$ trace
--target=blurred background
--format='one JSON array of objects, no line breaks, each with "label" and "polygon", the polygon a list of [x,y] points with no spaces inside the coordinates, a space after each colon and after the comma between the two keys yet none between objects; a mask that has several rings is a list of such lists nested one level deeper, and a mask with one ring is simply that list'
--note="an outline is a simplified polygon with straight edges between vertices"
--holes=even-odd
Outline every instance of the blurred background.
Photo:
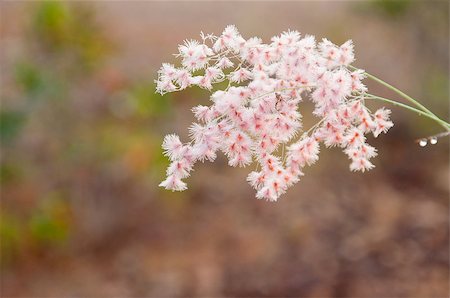
[{"label": "blurred background", "polygon": [[[198,38],[200,31],[220,34],[226,25],[235,23],[245,38],[260,36],[265,40],[289,28],[329,39],[338,44],[352,38],[356,46],[356,66],[363,68],[400,88],[447,120],[449,115],[449,3],[445,1],[279,2],[84,2],[1,2],[1,47],[0,60],[1,88],[0,129],[1,143],[0,178],[1,296],[6,297],[223,297],[449,297],[449,141],[442,138],[437,145],[420,148],[414,139],[440,132],[440,127],[424,118],[397,108],[392,108],[395,125],[388,134],[368,141],[379,149],[374,170],[364,174],[349,172],[347,157],[337,149],[323,150],[319,163],[306,170],[306,176],[276,203],[255,200],[253,189],[244,181],[249,169],[228,168],[223,155],[214,163],[197,164],[186,192],[174,193],[157,188],[168,163],[159,147],[165,134],[175,132],[186,138],[188,126],[193,119],[190,106],[208,102],[208,93],[197,89],[161,97],[153,92],[156,72],[162,62],[174,62],[178,44],[187,38]],[[372,93],[395,98],[388,90],[366,81]],[[305,103],[305,123],[313,123],[309,113],[311,106]]]}]

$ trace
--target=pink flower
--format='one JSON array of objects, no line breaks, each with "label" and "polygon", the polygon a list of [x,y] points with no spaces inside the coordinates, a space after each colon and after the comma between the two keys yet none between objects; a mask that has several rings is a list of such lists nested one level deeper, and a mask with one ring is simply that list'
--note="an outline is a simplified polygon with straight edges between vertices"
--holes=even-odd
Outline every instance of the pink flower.
[{"label": "pink flower", "polygon": [[234,65],[232,61],[228,58],[227,57],[223,57],[217,62],[216,66],[221,69],[224,69],[232,67]]},{"label": "pink flower", "polygon": [[177,191],[183,191],[187,189],[187,184],[183,182],[180,178],[174,175],[169,175],[164,181],[159,184],[160,187],[163,187],[168,190]]},{"label": "pink flower", "polygon": [[182,64],[186,69],[191,70],[197,70],[203,68],[207,65],[208,61],[208,56],[212,56],[214,54],[212,50],[204,44],[200,44],[197,40],[190,40],[189,41],[185,41],[184,45],[179,45],[179,54],[182,58]]},{"label": "pink flower", "polygon": [[164,140],[162,144],[162,148],[164,149],[164,154],[170,158],[170,160],[175,160],[181,157],[183,153],[184,147],[180,140],[178,136],[174,134],[170,134],[166,136],[165,136]]},{"label": "pink flower", "polygon": [[[202,33],[200,41],[190,40],[179,46],[180,67],[165,63],[158,72],[155,89],[162,94],[181,90],[194,85],[213,91],[215,84],[225,82],[227,87],[213,92],[210,97],[211,105],[199,105],[191,109],[198,123],[193,123],[189,128],[190,143],[183,144],[177,135],[166,135],[162,145],[165,154],[172,161],[167,170],[167,178],[159,185],[172,190],[184,190],[188,186],[181,180],[188,177],[197,161],[214,161],[220,150],[228,159],[228,165],[243,167],[255,162],[259,170],[252,171],[246,179],[255,190],[257,199],[275,201],[300,179],[306,166],[310,166],[318,161],[321,143],[328,147],[340,147],[350,160],[350,170],[363,172],[374,167],[370,160],[377,155],[376,149],[366,143],[366,134],[370,132],[377,136],[394,125],[389,119],[390,111],[383,108],[373,113],[365,106],[366,87],[363,83],[364,70],[350,70],[346,67],[354,61],[354,46],[350,40],[339,46],[326,39],[317,44],[313,36],[301,36],[299,32],[290,30],[272,38],[270,43],[266,44],[259,38],[244,39],[235,26],[230,25],[218,36]],[[302,130],[303,124],[299,108],[302,102],[308,99],[315,105],[313,113],[319,121],[307,131]],[[236,65],[234,70],[227,69]]]},{"label": "pink flower", "polygon": [[248,70],[244,68],[242,68],[238,70],[233,72],[229,75],[229,79],[231,82],[235,82],[239,83],[247,80],[251,78],[252,77],[252,73]]},{"label": "pink flower", "polygon": [[364,172],[374,168],[374,166],[368,159],[362,158],[355,158],[357,159],[353,159],[351,164],[350,165],[350,170],[353,171],[359,171]]},{"label": "pink flower", "polygon": [[374,123],[375,128],[373,131],[374,136],[376,137],[382,132],[386,133],[390,128],[394,125],[393,122],[389,121],[389,118],[391,111],[387,109],[383,108],[377,110],[374,115],[374,119],[375,125]]},{"label": "pink flower", "polygon": [[306,136],[297,142],[289,146],[288,150],[287,159],[287,165],[292,167],[292,164],[302,167],[306,165],[311,165],[315,163],[319,158],[318,153],[319,155],[319,144],[316,139]]}]

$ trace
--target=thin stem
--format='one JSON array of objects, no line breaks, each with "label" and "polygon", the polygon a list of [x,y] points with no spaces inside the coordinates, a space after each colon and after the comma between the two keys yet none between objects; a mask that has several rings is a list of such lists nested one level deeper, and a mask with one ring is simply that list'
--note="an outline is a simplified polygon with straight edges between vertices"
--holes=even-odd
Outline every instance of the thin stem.
[{"label": "thin stem", "polygon": [[[365,70],[365,75],[369,78],[379,83],[395,92],[415,105],[425,112],[427,112],[432,115],[437,116],[427,108],[424,106],[419,102],[403,92],[397,88],[393,86],[379,78],[373,75],[368,73]],[[348,67],[354,70],[355,70],[359,69],[351,65]]]},{"label": "thin stem", "polygon": [[430,138],[428,139],[436,138],[440,138],[445,137],[450,135],[450,131],[446,131],[448,132],[444,132],[437,134],[433,135],[427,138]]},{"label": "thin stem", "polygon": [[[429,141],[433,144],[436,144],[438,139],[441,138],[446,137],[450,135],[450,131],[446,131],[446,132],[441,133],[426,137],[415,140],[417,141],[415,142],[420,144],[423,140],[424,141],[428,142]],[[433,142],[434,139],[434,143]]]},{"label": "thin stem", "polygon": [[[412,103],[413,104],[419,108],[424,112],[436,118],[433,120],[437,120],[446,130],[450,130],[450,124],[442,120],[427,108],[424,106],[419,102],[410,96],[406,94],[397,88],[393,86],[379,78],[366,72],[365,71],[365,75],[369,78],[379,83],[393,91]],[[351,65],[348,67],[354,70],[355,70],[359,69]]]},{"label": "thin stem", "polygon": [[429,118],[437,122],[441,125],[447,130],[450,130],[450,124],[439,118],[433,114],[419,110],[410,106],[393,100],[378,96],[370,94],[366,94],[369,96],[364,98],[367,99],[374,99],[379,100],[390,103],[396,106],[400,106],[401,107],[409,110]]},{"label": "thin stem", "polygon": [[309,130],[304,133],[307,135],[312,131],[318,127],[318,126],[324,122],[326,118],[322,118],[321,120],[316,123],[312,126],[311,126]]},{"label": "thin stem", "polygon": [[250,100],[253,100],[261,98],[266,96],[269,95],[279,92],[287,91],[290,90],[294,90],[302,88],[313,88],[317,86],[311,85],[304,85],[306,86],[302,86],[292,87],[284,88],[267,92],[259,95],[253,98],[250,98]]}]

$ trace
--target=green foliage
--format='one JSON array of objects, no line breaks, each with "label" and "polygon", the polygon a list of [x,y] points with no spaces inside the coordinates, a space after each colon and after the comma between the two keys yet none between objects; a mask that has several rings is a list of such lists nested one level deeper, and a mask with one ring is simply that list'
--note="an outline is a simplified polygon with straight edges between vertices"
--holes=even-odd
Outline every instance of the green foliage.
[{"label": "green foliage", "polygon": [[98,65],[106,55],[111,50],[112,46],[102,33],[100,29],[95,22],[93,11],[88,9],[83,6],[78,6],[77,10],[73,10],[73,21],[71,25],[69,34],[71,38],[69,44],[79,58],[80,61],[85,64],[86,70],[89,70]]},{"label": "green foliage", "polygon": [[20,167],[15,163],[3,162],[0,166],[0,185],[2,185],[10,183],[15,181],[19,179],[22,175]]},{"label": "green foliage", "polygon": [[20,252],[32,250],[38,252],[46,251],[50,249],[56,249],[66,243],[70,236],[71,220],[71,214],[69,206],[66,200],[58,193],[50,193],[41,200],[37,207],[31,210],[31,213],[24,218],[20,217],[14,213],[10,213],[7,209],[3,209],[0,215],[0,243],[2,266],[6,266],[13,262]]},{"label": "green foliage", "polygon": [[[109,177],[97,177],[103,171],[126,171],[135,183],[144,182],[153,187],[154,181],[161,180],[167,163],[161,151],[161,134],[154,132],[162,117],[171,111],[172,97],[168,94],[164,96],[156,94],[152,78],[146,77],[130,83],[130,78],[120,74],[119,79],[108,77],[108,69],[100,68],[111,47],[96,24],[92,11],[82,3],[47,1],[31,3],[25,31],[29,35],[23,39],[24,54],[15,60],[9,73],[12,92],[7,94],[11,97],[0,110],[0,135],[6,154],[0,165],[0,182],[5,207],[1,212],[0,232],[2,255],[13,261],[41,255],[46,252],[53,254],[66,248],[75,224],[74,219],[83,218],[84,214],[78,214],[72,218],[71,203],[65,196],[77,191],[76,175],[83,175],[83,179],[93,179],[93,183],[112,183]],[[129,109],[124,114],[121,106],[117,107],[118,113],[111,114],[109,98]],[[31,139],[32,150],[26,142],[14,142],[22,133],[26,134],[23,139]],[[44,191],[52,188],[59,184],[58,192],[49,194]],[[189,93],[192,98],[204,91],[199,89]],[[116,196],[124,196],[128,193],[120,193]]]},{"label": "green foliage", "polygon": [[1,263],[0,261],[2,267],[10,263],[18,252],[19,251],[21,239],[20,238],[21,233],[20,229],[20,225],[18,221],[15,217],[6,214],[3,211],[0,215],[0,249]]},{"label": "green foliage", "polygon": [[70,210],[65,200],[57,193],[52,193],[46,197],[38,208],[33,213],[28,223],[31,239],[40,246],[44,246],[45,247],[63,244],[68,239],[70,224]]},{"label": "green foliage", "polygon": [[132,108],[137,115],[145,118],[163,116],[170,111],[171,103],[171,95],[166,95],[162,96],[156,93],[154,84],[144,83],[137,83],[129,89],[126,96],[127,100],[131,103]]},{"label": "green foliage", "polygon": [[410,7],[412,3],[412,1],[408,0],[376,0],[374,1],[373,2],[373,6],[380,11],[388,16],[393,17],[397,17],[403,15],[407,12]]},{"label": "green foliage", "polygon": [[36,4],[34,13],[32,17],[32,25],[31,36],[36,43],[46,50],[46,53],[52,55],[57,54],[65,56],[65,59],[74,59],[80,69],[89,70],[98,65],[99,60],[106,54],[111,46],[101,33],[95,21],[92,11],[79,3],[70,3],[59,1],[45,1]]},{"label": "green foliage", "polygon": [[34,102],[38,100],[60,100],[65,98],[61,95],[65,90],[63,82],[64,77],[58,72],[56,68],[52,69],[48,69],[35,62],[24,59],[17,62],[14,69],[15,81],[18,87],[23,91],[25,99],[30,100]]},{"label": "green foliage", "polygon": [[52,218],[50,214],[42,213],[43,214],[38,214],[33,217],[30,223],[31,234],[35,239],[41,243],[48,243],[59,242],[67,238],[67,231],[66,227],[59,222]]},{"label": "green foliage", "polygon": [[70,37],[67,33],[70,33],[70,25],[73,20],[71,15],[68,10],[67,5],[59,1],[43,1],[36,6],[34,17],[33,15],[32,27],[35,34],[47,45],[51,48],[56,49],[62,48],[66,44],[67,44]]},{"label": "green foliage", "polygon": [[0,138],[3,146],[4,145],[15,139],[18,135],[24,123],[25,119],[24,113],[18,111],[8,110],[0,110]]},{"label": "green foliage", "polygon": [[43,75],[38,67],[31,63],[21,62],[16,64],[15,71],[15,78],[17,83],[23,90],[27,94],[32,96],[37,94],[43,89],[45,85]]}]

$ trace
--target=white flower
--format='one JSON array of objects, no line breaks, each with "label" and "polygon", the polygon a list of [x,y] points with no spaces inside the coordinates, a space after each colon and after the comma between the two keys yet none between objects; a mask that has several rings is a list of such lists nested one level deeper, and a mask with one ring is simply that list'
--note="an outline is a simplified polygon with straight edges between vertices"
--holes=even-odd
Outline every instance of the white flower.
[{"label": "white flower", "polygon": [[217,40],[213,46],[213,48],[215,52],[219,52],[227,48],[233,50],[234,52],[238,52],[240,48],[241,44],[245,43],[245,41],[240,34],[237,29],[234,25],[230,25],[225,28],[225,29],[222,34]]},{"label": "white flower", "polygon": [[229,79],[231,82],[235,82],[239,83],[245,81],[246,81],[252,77],[252,73],[248,70],[244,68],[242,68],[238,70],[233,72],[229,75]]},{"label": "white flower", "polygon": [[374,113],[374,117],[375,127],[373,131],[374,136],[377,137],[382,132],[386,133],[390,128],[394,125],[393,122],[389,121],[389,118],[391,111],[387,109],[383,108],[381,108]]},{"label": "white flower", "polygon": [[197,40],[187,40],[184,44],[179,46],[179,54],[182,58],[182,64],[186,69],[191,70],[197,70],[203,68],[208,62],[208,56],[212,56],[214,54],[212,50],[204,44],[200,44]]},{"label": "white flower", "polygon": [[344,144],[348,147],[357,147],[361,145],[365,142],[364,132],[359,129],[355,127],[349,129],[345,135],[344,138]]},{"label": "white flower", "polygon": [[223,57],[217,62],[216,66],[221,69],[224,69],[232,67],[234,65],[232,61],[228,58],[227,57]]},{"label": "white flower", "polygon": [[[290,30],[272,38],[268,45],[257,37],[245,40],[234,25],[230,25],[218,36],[201,34],[202,43],[191,39],[178,47],[182,66],[178,68],[171,64],[164,63],[158,72],[156,87],[158,93],[178,91],[194,85],[211,90],[221,82],[228,83],[226,88],[212,92],[210,105],[199,105],[191,109],[199,123],[193,123],[189,128],[190,143],[184,145],[176,135],[166,135],[162,146],[165,154],[171,161],[166,173],[168,177],[159,185],[171,190],[185,190],[187,185],[180,179],[188,178],[196,161],[214,161],[218,151],[222,151],[228,159],[228,165],[244,167],[254,162],[258,163],[258,170],[250,173],[246,179],[255,190],[257,199],[275,201],[300,179],[306,166],[311,166],[319,160],[320,145],[341,148],[350,160],[350,170],[363,172],[375,167],[369,160],[377,155],[376,149],[366,143],[366,134],[370,132],[377,136],[394,125],[389,119],[390,111],[383,108],[373,113],[365,106],[364,95],[367,89],[363,82],[364,70],[350,70],[346,67],[354,61],[353,44],[350,40],[339,46],[324,38],[318,45],[314,37],[309,35],[302,38],[299,32]],[[319,118],[317,124],[307,131],[302,131],[302,119],[299,108],[301,102],[309,98],[314,106],[313,114]],[[236,65],[234,70],[227,69]]]},{"label": "white flower", "polygon": [[197,106],[192,108],[192,110],[197,120],[205,121],[210,120],[212,115],[211,116],[212,111],[210,107],[206,106],[199,105]]},{"label": "white flower", "polygon": [[192,168],[191,164],[187,161],[187,160],[183,159],[181,160],[177,160],[172,162],[167,169],[166,174],[169,176],[173,175],[179,178],[185,178],[189,176]]},{"label": "white flower", "polygon": [[350,170],[353,171],[359,171],[364,172],[369,170],[375,167],[368,159],[362,158],[356,158],[358,159],[354,159],[350,165]]},{"label": "white flower", "polygon": [[183,153],[183,145],[180,140],[178,135],[173,134],[168,134],[170,135],[166,135],[162,144],[162,148],[164,149],[164,154],[170,158],[171,160],[175,160],[179,158],[180,158]]},{"label": "white flower", "polygon": [[314,138],[308,137],[304,137],[304,138],[293,144],[289,146],[288,151],[288,165],[294,162],[303,167],[306,165],[311,165],[315,163],[319,158],[318,153],[319,155],[319,144]]},{"label": "white flower", "polygon": [[160,187],[163,187],[168,190],[177,191],[183,191],[187,189],[187,186],[180,178],[173,175],[169,175],[164,181],[159,184]]}]

